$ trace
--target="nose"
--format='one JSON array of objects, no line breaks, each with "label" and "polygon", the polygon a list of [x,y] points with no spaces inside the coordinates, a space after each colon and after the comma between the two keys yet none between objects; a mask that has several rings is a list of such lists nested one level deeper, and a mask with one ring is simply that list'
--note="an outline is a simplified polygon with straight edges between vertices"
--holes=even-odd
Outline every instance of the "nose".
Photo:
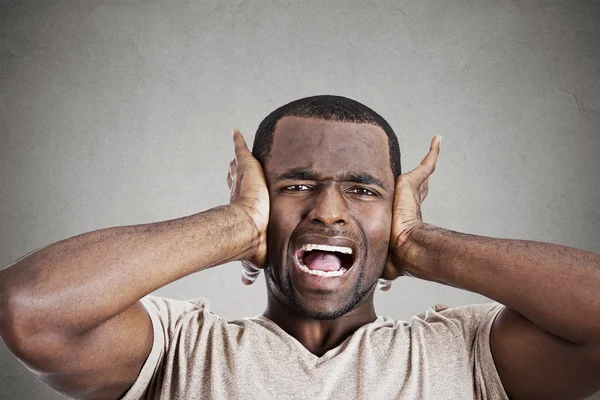
[{"label": "nose", "polygon": [[308,215],[309,219],[315,223],[324,225],[331,229],[334,225],[344,225],[348,220],[348,209],[346,200],[340,191],[334,184],[320,189],[313,198],[314,200],[313,206]]}]

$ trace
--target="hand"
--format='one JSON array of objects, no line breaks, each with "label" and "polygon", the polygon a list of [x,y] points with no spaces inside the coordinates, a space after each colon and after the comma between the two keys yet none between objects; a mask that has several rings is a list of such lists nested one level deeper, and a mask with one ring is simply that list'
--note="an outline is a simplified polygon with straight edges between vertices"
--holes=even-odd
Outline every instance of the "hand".
[{"label": "hand", "polygon": [[253,284],[266,262],[266,236],[269,214],[269,195],[262,167],[249,150],[245,141],[239,130],[234,130],[233,135],[235,150],[235,156],[231,162],[227,178],[228,185],[231,191],[230,205],[242,211],[247,216],[259,238],[258,245],[252,255],[246,260],[241,261],[243,269],[242,274],[242,282],[247,285]]},{"label": "hand", "polygon": [[402,275],[407,275],[407,271],[404,271],[398,256],[403,244],[407,242],[411,232],[422,225],[421,205],[428,193],[428,180],[434,171],[440,150],[442,137],[436,136],[431,141],[430,150],[417,167],[408,173],[402,174],[396,179],[394,199],[390,245],[386,265],[378,285],[381,290],[387,291],[391,286],[391,281]]}]

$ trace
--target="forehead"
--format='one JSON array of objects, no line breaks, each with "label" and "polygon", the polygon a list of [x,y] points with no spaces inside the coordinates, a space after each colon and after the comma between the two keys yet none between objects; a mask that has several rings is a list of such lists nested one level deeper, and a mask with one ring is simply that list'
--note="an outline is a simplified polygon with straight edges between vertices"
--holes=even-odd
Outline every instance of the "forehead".
[{"label": "forehead", "polygon": [[292,169],[303,169],[312,170],[327,177],[333,177],[349,172],[359,172],[371,174],[386,184],[393,182],[393,173],[390,166],[388,140],[384,130],[374,125],[297,117],[285,117],[278,121],[274,131],[270,154],[266,167],[267,176],[271,177]]}]

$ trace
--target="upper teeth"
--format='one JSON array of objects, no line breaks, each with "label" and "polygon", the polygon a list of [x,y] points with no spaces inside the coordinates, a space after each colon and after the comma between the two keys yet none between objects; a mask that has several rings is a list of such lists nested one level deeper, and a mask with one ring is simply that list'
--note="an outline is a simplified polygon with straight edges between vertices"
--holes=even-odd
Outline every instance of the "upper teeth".
[{"label": "upper teeth", "polygon": [[306,244],[302,246],[302,250],[305,251],[318,250],[334,252],[338,252],[346,254],[352,254],[352,249],[348,247],[334,246],[318,244]]}]

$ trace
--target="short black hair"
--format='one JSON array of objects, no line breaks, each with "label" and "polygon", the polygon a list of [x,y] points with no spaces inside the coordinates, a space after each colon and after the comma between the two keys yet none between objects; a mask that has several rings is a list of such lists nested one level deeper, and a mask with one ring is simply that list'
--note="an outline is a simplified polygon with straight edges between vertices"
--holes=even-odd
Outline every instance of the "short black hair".
[{"label": "short black hair", "polygon": [[281,118],[289,116],[346,122],[371,124],[383,129],[388,138],[390,158],[390,165],[395,178],[401,174],[401,168],[400,149],[396,135],[391,127],[384,118],[368,107],[354,100],[345,97],[332,95],[319,95],[296,100],[278,108],[265,117],[258,127],[254,140],[252,152],[264,168],[269,157],[273,139],[273,134],[276,124]]}]

